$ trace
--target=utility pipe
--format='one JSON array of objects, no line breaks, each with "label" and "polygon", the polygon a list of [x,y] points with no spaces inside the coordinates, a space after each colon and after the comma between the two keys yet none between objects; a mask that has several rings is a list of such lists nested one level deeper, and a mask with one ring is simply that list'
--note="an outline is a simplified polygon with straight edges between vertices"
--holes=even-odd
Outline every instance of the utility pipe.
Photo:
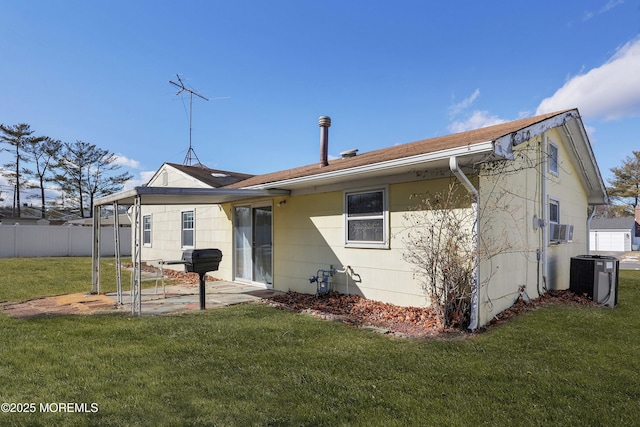
[{"label": "utility pipe", "polygon": [[479,256],[478,252],[479,246],[479,192],[473,185],[459,167],[457,157],[451,156],[449,163],[451,172],[457,177],[473,198],[472,207],[474,222],[472,233],[472,240],[474,257],[473,262],[472,294],[471,303],[470,323],[468,329],[473,330],[478,329],[479,315],[479,295],[480,291],[479,274]]},{"label": "utility pipe", "polygon": [[547,248],[549,240],[549,228],[547,219],[548,215],[547,184],[548,151],[547,149],[548,143],[546,132],[542,132],[540,152],[542,158],[540,163],[541,169],[540,178],[541,176],[541,216],[540,214],[542,229],[541,256],[542,268],[543,289],[546,291],[548,282],[548,253]]},{"label": "utility pipe", "polygon": [[590,249],[591,235],[590,237],[591,223],[593,218],[596,212],[596,206],[593,206],[593,209],[587,220],[587,228],[586,232],[587,236],[587,255],[590,255]]}]

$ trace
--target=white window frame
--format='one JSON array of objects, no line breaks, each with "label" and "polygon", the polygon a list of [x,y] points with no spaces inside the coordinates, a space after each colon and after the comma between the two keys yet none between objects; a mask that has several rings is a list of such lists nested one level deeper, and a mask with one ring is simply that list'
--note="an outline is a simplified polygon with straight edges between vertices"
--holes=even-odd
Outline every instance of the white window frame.
[{"label": "white window frame", "polygon": [[557,176],[559,175],[559,149],[558,145],[550,141],[549,140],[548,147],[548,166],[549,172]]},{"label": "white window frame", "polygon": [[[181,249],[193,249],[195,246],[195,225],[196,219],[195,214],[195,210],[187,210],[181,211],[180,222],[181,220],[180,227],[180,233]],[[192,228],[184,228],[185,222],[185,214],[189,214],[187,213],[191,213],[193,217],[192,222]],[[191,231],[192,235],[192,239],[193,245],[185,245],[185,240],[184,236],[186,231]]]},{"label": "white window frame", "polygon": [[[558,224],[561,222],[560,219],[560,201],[556,199],[553,198],[549,198],[549,222],[552,223]],[[556,206],[557,217],[556,220],[552,220],[551,209],[552,205]]]},{"label": "white window frame", "polygon": [[[560,227],[560,203],[558,199],[549,198],[548,207],[549,228],[548,239],[548,244],[558,244],[559,242],[553,235],[553,231],[554,227]],[[556,217],[554,220],[552,217],[552,206],[555,206],[556,212]]]},{"label": "white window frame", "polygon": [[[378,186],[376,187],[371,187],[345,190],[343,194],[343,213],[344,235],[345,247],[360,248],[389,249],[389,221],[388,198],[388,186]],[[376,214],[353,217],[350,217],[348,210],[349,208],[348,197],[359,194],[375,193],[382,192],[382,214]],[[349,224],[353,221],[363,221],[365,220],[382,220],[383,227],[382,232],[382,239],[378,241],[360,240],[349,240]]]},{"label": "white window frame", "polygon": [[[142,229],[142,234],[143,246],[147,247],[151,247],[152,245],[152,216],[150,213],[149,215],[145,215],[143,216],[142,225],[143,231]],[[148,217],[148,230],[145,228],[147,224],[145,221]],[[146,237],[148,231],[148,242],[146,238]]]}]

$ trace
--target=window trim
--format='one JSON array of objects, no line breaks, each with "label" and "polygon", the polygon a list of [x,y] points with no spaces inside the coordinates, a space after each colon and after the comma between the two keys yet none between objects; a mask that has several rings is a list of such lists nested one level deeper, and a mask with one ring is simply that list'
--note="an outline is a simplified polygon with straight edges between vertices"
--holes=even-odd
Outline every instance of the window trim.
[{"label": "window trim", "polygon": [[[142,242],[144,247],[151,247],[152,245],[152,232],[153,228],[152,223],[152,216],[153,215],[149,214],[147,215],[143,215],[142,220]],[[146,224],[144,219],[149,218],[149,223],[148,221],[149,228],[148,230],[144,229]],[[145,239],[145,232],[148,231],[149,235],[149,238],[148,243]]]},{"label": "window trim", "polygon": [[[555,227],[559,227],[561,223],[560,220],[561,216],[560,205],[560,200],[549,197],[548,202],[548,216],[549,220],[548,245],[555,245],[560,243],[560,241],[554,238],[552,230]],[[556,206],[557,216],[556,220],[552,220],[551,209],[552,206]]]},{"label": "window trim", "polygon": [[[343,195],[343,218],[344,246],[350,248],[390,249],[390,241],[389,237],[390,233],[389,217],[388,196],[389,191],[388,186],[381,186],[358,188],[344,190]],[[350,195],[367,193],[374,193],[381,192],[382,196],[383,210],[382,215],[378,215],[362,216],[350,219],[348,209],[348,198]],[[383,239],[380,241],[372,241],[350,240],[348,235],[349,229],[349,221],[364,220],[366,219],[382,219],[383,223]]]},{"label": "window trim", "polygon": [[[560,222],[561,214],[560,207],[560,203],[559,199],[549,198],[549,204],[548,202],[549,208],[548,207],[549,211],[548,210],[549,218],[549,223],[561,224],[561,220]],[[557,207],[557,220],[555,220],[555,221],[551,219],[551,206],[554,205]]]},{"label": "window trim", "polygon": [[[195,241],[196,235],[195,237],[196,223],[195,225],[196,220],[195,209],[181,211],[180,222],[180,241],[182,249],[193,249],[195,246]],[[184,228],[184,215],[190,212],[193,216],[192,224],[192,228],[188,229]],[[193,244],[191,245],[184,245],[184,232],[190,230],[191,230],[192,234],[192,238]]]},{"label": "window trim", "polygon": [[[548,168],[549,172],[557,176],[559,175],[559,146],[555,143],[549,140],[548,145]],[[555,152],[555,156],[552,156],[552,147]],[[555,170],[552,166],[552,164],[555,164]]]}]

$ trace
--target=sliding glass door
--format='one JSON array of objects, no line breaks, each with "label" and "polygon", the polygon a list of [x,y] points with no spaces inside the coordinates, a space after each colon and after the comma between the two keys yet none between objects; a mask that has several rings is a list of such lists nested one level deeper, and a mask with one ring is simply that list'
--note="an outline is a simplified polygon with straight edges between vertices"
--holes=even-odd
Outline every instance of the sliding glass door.
[{"label": "sliding glass door", "polygon": [[271,287],[273,282],[272,273],[272,206],[234,206],[234,255],[235,275],[236,279],[259,283]]}]

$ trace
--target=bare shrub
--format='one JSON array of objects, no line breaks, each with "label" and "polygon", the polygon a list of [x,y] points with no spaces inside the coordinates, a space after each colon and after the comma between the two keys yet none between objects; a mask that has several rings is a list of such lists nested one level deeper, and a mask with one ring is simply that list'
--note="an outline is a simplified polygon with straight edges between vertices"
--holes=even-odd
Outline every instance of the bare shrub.
[{"label": "bare shrub", "polygon": [[471,205],[471,197],[457,182],[452,182],[446,190],[440,193],[411,196],[418,201],[406,215],[407,231],[403,239],[405,246],[404,259],[414,267],[414,274],[420,281],[423,289],[440,318],[442,327],[461,327],[469,325],[474,266],[474,225],[476,218]]}]

